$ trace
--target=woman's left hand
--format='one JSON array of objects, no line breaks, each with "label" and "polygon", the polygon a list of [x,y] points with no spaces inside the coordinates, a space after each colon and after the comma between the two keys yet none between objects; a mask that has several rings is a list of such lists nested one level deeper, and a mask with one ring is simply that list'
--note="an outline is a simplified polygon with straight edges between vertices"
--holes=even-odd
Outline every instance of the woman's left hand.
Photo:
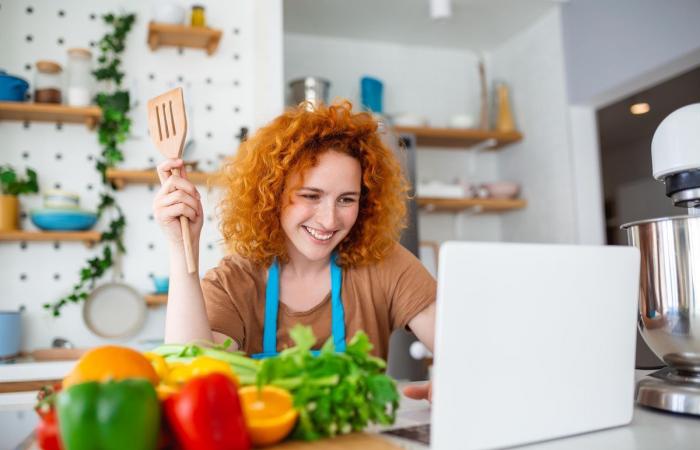
[{"label": "woman's left hand", "polygon": [[425,383],[421,384],[410,385],[403,388],[403,394],[407,397],[418,400],[422,400],[424,399],[430,402],[432,401],[432,384],[430,380]]}]

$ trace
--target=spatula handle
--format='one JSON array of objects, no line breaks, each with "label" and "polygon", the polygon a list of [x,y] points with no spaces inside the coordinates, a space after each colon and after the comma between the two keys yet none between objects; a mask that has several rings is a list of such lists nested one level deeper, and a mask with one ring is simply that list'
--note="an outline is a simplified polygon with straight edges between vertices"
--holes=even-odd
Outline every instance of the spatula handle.
[{"label": "spatula handle", "polygon": [[[189,274],[195,273],[197,269],[192,246],[192,242],[190,234],[189,221],[187,217],[183,215],[180,218],[181,230],[183,239],[187,269]],[[180,176],[180,172],[178,168],[170,170],[173,176]]]}]

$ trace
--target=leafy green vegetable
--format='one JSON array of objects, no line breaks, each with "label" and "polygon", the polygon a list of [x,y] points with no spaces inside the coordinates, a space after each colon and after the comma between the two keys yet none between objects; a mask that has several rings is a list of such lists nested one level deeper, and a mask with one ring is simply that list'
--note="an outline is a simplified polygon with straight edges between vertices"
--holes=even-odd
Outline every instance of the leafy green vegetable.
[{"label": "leafy green vegetable", "polygon": [[232,353],[224,350],[230,346],[230,341],[221,346],[207,347],[195,344],[183,345],[164,345],[152,350],[170,361],[189,361],[197,356],[204,355],[230,363],[243,385],[254,384],[261,386],[270,384],[289,390],[294,398],[294,406],[299,412],[299,420],[293,435],[295,439],[312,440],[363,430],[370,422],[386,425],[394,422],[399,403],[399,396],[395,381],[385,374],[386,363],[382,359],[369,355],[373,347],[365,333],[360,331],[350,340],[344,353],[336,353],[332,339],[327,340],[318,355],[314,356],[311,351],[316,341],[311,328],[297,325],[289,333],[296,346],[284,350],[276,356],[259,361],[247,357],[240,353]]},{"label": "leafy green vegetable", "polygon": [[257,379],[258,386],[270,384],[286,388],[293,394],[295,407],[299,412],[299,421],[293,436],[298,439],[311,440],[362,430],[371,422],[387,425],[394,422],[399,403],[399,395],[394,380],[384,374],[386,366],[384,361],[369,354],[372,346],[367,335],[360,330],[350,341],[345,353],[336,353],[331,338],[324,344],[318,356],[313,356],[310,351],[316,340],[310,328],[298,325],[289,332],[296,345],[283,351],[277,356],[263,360]]}]

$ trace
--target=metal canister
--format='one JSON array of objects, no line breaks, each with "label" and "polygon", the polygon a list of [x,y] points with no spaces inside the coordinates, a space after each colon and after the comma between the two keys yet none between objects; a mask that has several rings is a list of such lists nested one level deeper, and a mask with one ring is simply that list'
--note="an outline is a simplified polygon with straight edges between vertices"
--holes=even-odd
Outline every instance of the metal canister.
[{"label": "metal canister", "polygon": [[291,91],[289,106],[295,106],[302,102],[307,101],[313,106],[317,106],[322,103],[327,105],[328,101],[329,91],[331,83],[327,80],[319,77],[311,77],[311,76],[290,81],[289,84]]}]

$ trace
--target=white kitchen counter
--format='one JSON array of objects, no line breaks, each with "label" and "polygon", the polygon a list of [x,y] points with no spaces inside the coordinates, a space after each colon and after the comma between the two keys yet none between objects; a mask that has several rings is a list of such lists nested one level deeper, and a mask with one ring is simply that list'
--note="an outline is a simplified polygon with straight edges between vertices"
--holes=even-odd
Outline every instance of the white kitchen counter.
[{"label": "white kitchen counter", "polygon": [[[626,450],[663,450],[668,449],[681,450],[700,449],[700,417],[686,416],[663,412],[635,405],[632,422],[628,425],[517,447],[524,449],[561,450],[580,450],[603,449]],[[402,399],[397,422],[391,429],[429,423],[430,419],[430,408],[427,402]],[[397,438],[390,438],[391,441],[406,449],[414,450],[430,448],[427,446]],[[636,375],[637,380],[652,372],[637,370]],[[469,424],[465,423],[463,433],[469,433]]]}]

